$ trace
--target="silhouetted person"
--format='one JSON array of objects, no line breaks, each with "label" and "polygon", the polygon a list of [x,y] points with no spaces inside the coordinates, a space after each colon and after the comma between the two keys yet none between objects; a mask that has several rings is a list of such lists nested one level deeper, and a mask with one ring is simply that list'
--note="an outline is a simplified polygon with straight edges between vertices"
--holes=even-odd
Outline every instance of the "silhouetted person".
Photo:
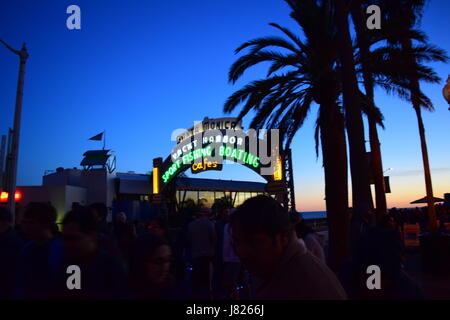
[{"label": "silhouetted person", "polygon": [[134,224],[128,222],[127,217],[124,212],[119,212],[116,217],[114,224],[114,234],[118,245],[123,257],[127,258],[133,242],[136,237],[136,232]]},{"label": "silhouetted person", "polygon": [[23,248],[24,242],[12,227],[11,224],[11,213],[6,209],[0,206],[0,300],[13,299],[15,291],[19,258],[20,253]]},{"label": "silhouetted person", "polygon": [[395,220],[393,216],[389,214],[388,214],[381,217],[379,225],[383,228],[389,230],[396,231],[398,230],[396,221]]},{"label": "silhouetted person", "polygon": [[238,293],[237,289],[238,281],[241,270],[241,264],[239,259],[233,247],[231,234],[231,230],[230,223],[227,223],[224,228],[223,250],[222,251],[224,266],[223,265],[222,284],[224,291],[222,298],[229,299],[238,299]]},{"label": "silhouetted person", "polygon": [[188,240],[192,251],[193,267],[192,279],[193,285],[193,292],[194,298],[209,299],[211,298],[211,279],[212,265],[214,253],[214,246],[216,239],[216,235],[214,225],[209,219],[210,210],[206,208],[202,208],[199,213],[200,217],[190,223],[188,227]]},{"label": "silhouetted person", "polygon": [[108,209],[105,203],[101,203],[99,202],[97,203],[93,203],[88,206],[96,222],[98,230],[98,232],[103,234],[107,236],[111,236],[112,235],[112,231],[108,225],[107,220],[108,213]]},{"label": "silhouetted person", "polygon": [[187,215],[185,211],[184,214],[186,215],[185,222],[182,226],[178,231],[176,235],[173,247],[175,276],[179,280],[183,279],[186,275],[186,267],[192,265],[192,260],[190,244],[188,238],[188,228],[189,224],[192,220],[191,215]]},{"label": "silhouetted person", "polygon": [[135,225],[136,235],[139,236],[144,234],[147,233],[146,226],[144,221],[139,220],[134,222]]},{"label": "silhouetted person", "polygon": [[181,299],[186,297],[185,292],[178,286],[174,277],[171,272],[171,268],[173,259],[172,255],[172,251],[168,241],[160,235],[152,233],[148,233],[138,237],[132,247],[130,258],[130,275],[131,287],[133,291],[133,297],[141,300],[158,300]]},{"label": "silhouetted person", "polygon": [[292,226],[288,212],[273,198],[266,196],[258,196],[246,200],[235,212],[231,217],[231,224],[233,241],[236,252],[243,265],[252,275],[255,279],[255,299],[266,300],[335,299],[345,299],[346,295],[341,285],[331,270],[323,263],[311,254],[297,238]]},{"label": "silhouetted person", "polygon": [[[122,253],[119,248],[118,241],[114,234],[112,229],[108,224],[106,220],[108,214],[108,210],[107,206],[103,203],[93,203],[88,206],[88,209],[93,218],[96,225],[99,246],[105,251],[112,255],[119,257],[123,254]],[[84,210],[81,206],[79,209]]]},{"label": "silhouetted person", "polygon": [[55,209],[50,203],[30,203],[25,209],[24,215],[21,222],[24,235],[29,241],[25,246],[21,254],[18,275],[17,297],[20,299],[49,299],[51,296],[51,287],[56,271],[60,264],[63,256],[62,240],[54,235],[57,214]]},{"label": "silhouetted person", "polygon": [[151,232],[159,235],[163,237],[168,237],[168,232],[166,224],[164,220],[160,215],[159,217],[155,217],[150,219],[147,223],[146,230],[147,232]]},{"label": "silhouetted person", "polygon": [[372,207],[366,204],[359,204],[352,209],[352,213],[350,221],[350,249],[353,255],[356,250],[356,246],[359,242],[359,238],[363,235],[373,226],[375,221],[374,212]]},{"label": "silhouetted person", "polygon": [[309,252],[310,252],[316,257],[324,263],[326,263],[325,254],[323,248],[322,240],[318,234],[306,223],[304,219],[303,219],[298,215],[299,217],[295,227],[296,234],[298,238],[303,240]]},{"label": "silhouetted person", "polygon": [[212,283],[213,287],[213,292],[214,296],[224,296],[223,280],[222,282],[224,269],[223,252],[224,228],[228,222],[230,209],[223,206],[216,208],[217,213],[216,220],[214,224],[215,227],[216,239],[214,254],[213,269],[214,270],[213,275]]},{"label": "silhouetted person", "polygon": [[[398,232],[384,228],[377,227],[371,229],[360,238],[355,254],[350,261],[346,262],[340,271],[339,276],[350,299],[367,300],[393,300],[422,299],[423,295],[420,289],[411,278],[410,279],[402,269],[402,250],[403,246],[399,236]],[[367,281],[370,274],[367,273],[367,268],[373,265],[378,266],[381,272],[380,277],[381,282],[380,289],[369,290],[367,286]]]},{"label": "silhouetted person", "polygon": [[[115,299],[123,299],[129,297],[129,290],[127,290],[126,272],[123,263],[117,258],[102,250],[98,244],[98,233],[97,224],[89,210],[81,208],[68,212],[63,221],[63,226],[62,235],[65,252],[64,259],[61,268],[58,269],[58,273],[54,286],[54,294],[53,298],[66,300]],[[69,290],[66,283],[68,278],[67,269],[70,265],[75,265],[80,268],[81,288],[80,290],[75,289]]]},{"label": "silhouetted person", "polygon": [[403,214],[396,208],[395,207],[390,210],[389,209],[389,214],[394,220],[397,227],[398,231],[400,234],[401,239],[403,239],[404,230],[404,226],[405,218]]}]

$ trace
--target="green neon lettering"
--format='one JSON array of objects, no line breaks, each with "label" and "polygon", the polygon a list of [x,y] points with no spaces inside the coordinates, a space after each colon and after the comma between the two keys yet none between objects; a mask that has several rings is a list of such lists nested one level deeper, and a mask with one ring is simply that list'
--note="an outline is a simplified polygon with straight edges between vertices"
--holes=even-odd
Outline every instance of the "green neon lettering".
[{"label": "green neon lettering", "polygon": [[244,152],[245,151],[241,149],[237,152],[239,153],[238,158],[238,160],[242,160],[242,156]]},{"label": "green neon lettering", "polygon": [[187,157],[188,159],[188,154],[184,155],[182,158],[183,164],[187,164],[188,162]]},{"label": "green neon lettering", "polygon": [[162,178],[164,183],[167,183],[171,176],[172,176],[180,169],[182,161],[180,160],[178,160],[172,164],[166,171],[163,175]]},{"label": "green neon lettering", "polygon": [[250,165],[251,164],[252,164],[254,157],[253,155],[249,153],[248,156],[246,163]]},{"label": "green neon lettering", "polygon": [[247,161],[248,153],[246,152],[244,152],[243,162],[246,163],[247,163]]},{"label": "green neon lettering", "polygon": [[258,168],[260,165],[259,161],[259,157],[255,157],[253,163],[253,167]]},{"label": "green neon lettering", "polygon": [[237,149],[233,149],[231,156],[232,157],[236,159],[237,157]]}]

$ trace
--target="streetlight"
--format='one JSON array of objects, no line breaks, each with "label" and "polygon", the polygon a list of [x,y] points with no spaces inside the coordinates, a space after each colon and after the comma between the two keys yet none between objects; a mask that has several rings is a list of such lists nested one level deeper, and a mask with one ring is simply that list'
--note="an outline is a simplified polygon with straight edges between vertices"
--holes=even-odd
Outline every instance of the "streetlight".
[{"label": "streetlight", "polygon": [[450,109],[450,75],[449,75],[447,80],[447,84],[445,85],[443,89],[443,93],[444,97],[449,104],[449,111]]},{"label": "streetlight", "polygon": [[20,51],[14,49],[0,39],[1,43],[10,51],[19,56],[20,61],[19,70],[18,82],[16,95],[16,99],[13,131],[12,138],[12,147],[10,172],[8,173],[9,180],[7,185],[9,194],[7,207],[11,213],[13,226],[15,223],[15,201],[17,170],[18,158],[19,144],[20,128],[23,94],[26,61],[29,56],[24,42]]},{"label": "streetlight", "polygon": [[383,172],[383,174],[389,171],[391,171],[395,169],[393,168],[389,168]]}]

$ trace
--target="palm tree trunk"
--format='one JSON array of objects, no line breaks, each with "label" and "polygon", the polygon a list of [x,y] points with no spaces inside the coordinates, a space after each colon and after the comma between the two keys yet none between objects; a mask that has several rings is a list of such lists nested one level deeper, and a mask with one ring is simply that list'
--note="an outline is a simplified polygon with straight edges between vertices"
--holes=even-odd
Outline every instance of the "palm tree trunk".
[{"label": "palm tree trunk", "polygon": [[426,188],[427,199],[428,211],[428,226],[431,231],[436,232],[438,231],[438,229],[435,210],[431,176],[429,162],[425,132],[424,126],[421,114],[421,109],[414,107],[417,116],[421,145],[422,155],[423,161],[425,182]]},{"label": "palm tree trunk", "polygon": [[383,169],[382,164],[380,144],[377,131],[376,124],[372,117],[368,117],[369,127],[369,132],[371,151],[372,168],[374,180],[375,187],[376,207],[376,213],[377,221],[379,222],[383,216],[387,214],[387,206],[385,190]]},{"label": "palm tree trunk", "polygon": [[[377,125],[371,113],[367,114],[369,126],[369,136],[371,153],[372,171],[375,187],[376,209],[377,222],[387,213],[387,208],[382,161],[380,143],[378,138]],[[362,1],[354,1],[351,10],[352,18],[357,36],[361,54],[364,57],[368,56],[370,50],[370,46],[367,37],[364,18],[364,12],[362,9]],[[362,71],[366,95],[371,105],[375,106],[374,89],[374,83],[373,78],[367,67],[365,61],[362,62]]]},{"label": "palm tree trunk", "polygon": [[336,103],[326,104],[322,104],[320,110],[320,125],[321,141],[325,179],[325,187],[326,205],[329,234],[329,255],[328,264],[333,270],[337,272],[342,264],[349,257],[349,222],[348,199],[348,182],[346,141],[344,119]]},{"label": "palm tree trunk", "polygon": [[[361,223],[362,215],[372,208],[371,191],[370,189],[368,164],[366,154],[364,131],[359,93],[353,57],[353,50],[349,31],[348,18],[347,1],[341,0],[335,1],[336,7],[336,17],[339,31],[340,53],[340,57],[342,72],[343,95],[345,108],[345,113],[348,136],[350,155],[350,162],[352,185],[353,207],[353,221],[357,224]],[[356,226],[353,230],[359,230]],[[354,238],[357,240],[358,236]]]},{"label": "palm tree trunk", "polygon": [[[415,110],[418,122],[423,162],[424,170],[424,174],[426,190],[426,194],[428,209],[428,225],[429,229],[433,232],[437,232],[438,229],[435,210],[434,203],[434,199],[430,169],[426,140],[425,135],[425,130],[421,113],[421,106],[420,101],[418,95],[420,91],[420,85],[418,79],[415,77],[411,77],[410,81],[411,91],[411,98],[414,110]],[[411,52],[412,48],[412,39],[406,39],[402,41],[402,46],[407,52]],[[415,59],[412,55],[411,58],[411,65],[414,65]]]}]

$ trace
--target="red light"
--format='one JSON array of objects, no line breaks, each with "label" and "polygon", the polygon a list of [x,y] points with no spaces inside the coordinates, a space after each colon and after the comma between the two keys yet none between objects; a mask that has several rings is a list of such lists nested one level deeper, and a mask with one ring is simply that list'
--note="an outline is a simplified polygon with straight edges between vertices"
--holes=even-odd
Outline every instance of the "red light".
[{"label": "red light", "polygon": [[15,193],[15,199],[16,201],[20,201],[22,198],[22,194],[21,192],[17,190]]},{"label": "red light", "polygon": [[[0,194],[0,202],[7,202],[8,200],[8,192],[2,191]],[[15,199],[16,201],[20,201],[22,198],[22,194],[21,192],[17,190],[15,193]]]}]

